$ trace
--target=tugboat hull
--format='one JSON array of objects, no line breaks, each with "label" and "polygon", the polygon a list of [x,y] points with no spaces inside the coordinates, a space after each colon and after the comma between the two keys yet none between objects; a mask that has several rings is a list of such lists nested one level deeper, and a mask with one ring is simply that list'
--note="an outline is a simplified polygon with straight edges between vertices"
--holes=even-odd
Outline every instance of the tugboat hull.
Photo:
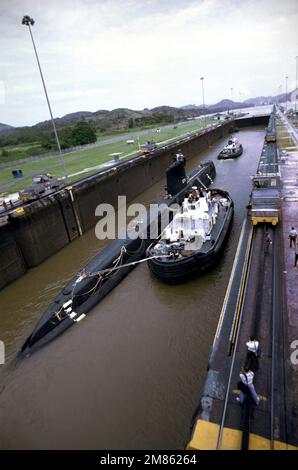
[{"label": "tugboat hull", "polygon": [[243,148],[241,144],[239,150],[233,153],[228,153],[220,152],[217,158],[220,159],[233,159],[238,157],[242,155],[243,151]]}]

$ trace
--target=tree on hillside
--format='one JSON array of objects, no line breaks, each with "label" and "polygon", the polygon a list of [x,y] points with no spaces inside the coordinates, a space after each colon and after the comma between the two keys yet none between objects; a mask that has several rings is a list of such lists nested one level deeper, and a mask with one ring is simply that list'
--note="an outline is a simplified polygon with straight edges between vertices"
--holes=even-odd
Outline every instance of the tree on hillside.
[{"label": "tree on hillside", "polygon": [[89,123],[83,120],[80,120],[74,127],[72,131],[72,137],[73,145],[83,145],[96,142],[97,139],[95,130],[93,126]]},{"label": "tree on hillside", "polygon": [[53,137],[48,134],[44,134],[41,139],[41,147],[46,150],[50,151],[53,150],[57,150],[57,145],[55,140],[54,137]]},{"label": "tree on hillside", "polygon": [[8,150],[4,149],[3,148],[1,155],[3,157],[8,157],[9,155],[9,154]]},{"label": "tree on hillside", "polygon": [[69,128],[63,130],[59,133],[59,137],[61,148],[62,149],[64,149],[72,147],[76,145],[74,142],[73,130]]},{"label": "tree on hillside", "polygon": [[165,113],[153,113],[152,115],[140,117],[141,118],[136,118],[135,121],[136,126],[154,125],[163,124],[168,124],[174,122],[174,117]]}]

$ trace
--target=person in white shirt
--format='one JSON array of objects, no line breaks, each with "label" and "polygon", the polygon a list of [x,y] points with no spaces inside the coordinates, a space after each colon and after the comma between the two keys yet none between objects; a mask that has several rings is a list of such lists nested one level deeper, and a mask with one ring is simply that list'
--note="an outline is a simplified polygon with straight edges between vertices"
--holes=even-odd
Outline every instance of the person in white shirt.
[{"label": "person in white shirt", "polygon": [[289,232],[289,236],[288,237],[290,241],[290,249],[292,246],[293,243],[294,247],[296,246],[297,234],[297,232],[295,228],[293,226]]},{"label": "person in white shirt", "polygon": [[259,368],[259,358],[260,354],[259,343],[254,336],[250,336],[248,342],[246,342],[247,349],[248,349],[246,358],[245,363],[248,367],[254,371],[258,370]]},{"label": "person in white shirt", "polygon": [[246,344],[248,351],[250,351],[256,354],[256,356],[259,348],[259,343],[255,338],[254,336],[250,336],[249,339],[249,340]]},{"label": "person in white shirt", "polygon": [[248,367],[244,366],[240,374],[240,381],[238,382],[238,386],[240,393],[238,398],[237,396],[237,402],[238,400],[240,404],[243,404],[247,395],[251,395],[250,396],[256,405],[259,405],[260,401],[260,399],[255,390],[253,382],[254,378],[254,374]]}]

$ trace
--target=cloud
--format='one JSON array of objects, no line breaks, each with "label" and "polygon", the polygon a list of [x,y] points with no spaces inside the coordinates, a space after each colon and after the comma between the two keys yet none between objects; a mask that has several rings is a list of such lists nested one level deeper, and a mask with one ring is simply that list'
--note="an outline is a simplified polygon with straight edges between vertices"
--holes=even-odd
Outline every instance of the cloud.
[{"label": "cloud", "polygon": [[[289,74],[289,87],[294,84],[295,63],[298,41],[297,35],[298,9],[296,1],[257,0],[204,0],[198,1],[172,0],[51,0],[46,3],[35,0],[8,0],[0,5],[0,27],[2,32],[0,42],[0,78],[5,82],[6,98],[4,105],[0,105],[1,121],[17,125],[34,123],[48,118],[42,87],[28,31],[21,24],[22,14],[31,14],[36,21],[33,31],[55,116],[82,109],[95,111],[100,108],[109,109],[117,107],[144,108],[163,104],[182,105],[191,102],[201,103],[200,76],[205,76],[206,103],[211,103],[230,95],[233,86],[235,100],[241,91],[243,99],[253,95],[275,94],[280,83],[284,84],[284,76]],[[31,106],[30,114],[26,106]]]}]

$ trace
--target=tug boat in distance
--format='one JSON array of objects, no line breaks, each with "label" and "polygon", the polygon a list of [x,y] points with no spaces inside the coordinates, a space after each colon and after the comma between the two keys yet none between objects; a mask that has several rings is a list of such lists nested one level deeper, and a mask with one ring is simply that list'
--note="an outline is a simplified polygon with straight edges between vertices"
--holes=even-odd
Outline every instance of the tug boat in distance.
[{"label": "tug boat in distance", "polygon": [[220,159],[229,159],[239,157],[243,152],[243,147],[241,143],[235,137],[231,137],[228,141],[228,142],[223,149],[219,154],[217,158]]},{"label": "tug boat in distance", "polygon": [[181,212],[175,214],[172,221],[164,230],[158,240],[150,245],[147,250],[149,269],[162,281],[169,284],[176,284],[187,280],[205,272],[214,265],[220,254],[221,250],[228,235],[234,212],[232,199],[226,191],[219,189],[204,189],[193,186],[190,193],[181,204]]}]

